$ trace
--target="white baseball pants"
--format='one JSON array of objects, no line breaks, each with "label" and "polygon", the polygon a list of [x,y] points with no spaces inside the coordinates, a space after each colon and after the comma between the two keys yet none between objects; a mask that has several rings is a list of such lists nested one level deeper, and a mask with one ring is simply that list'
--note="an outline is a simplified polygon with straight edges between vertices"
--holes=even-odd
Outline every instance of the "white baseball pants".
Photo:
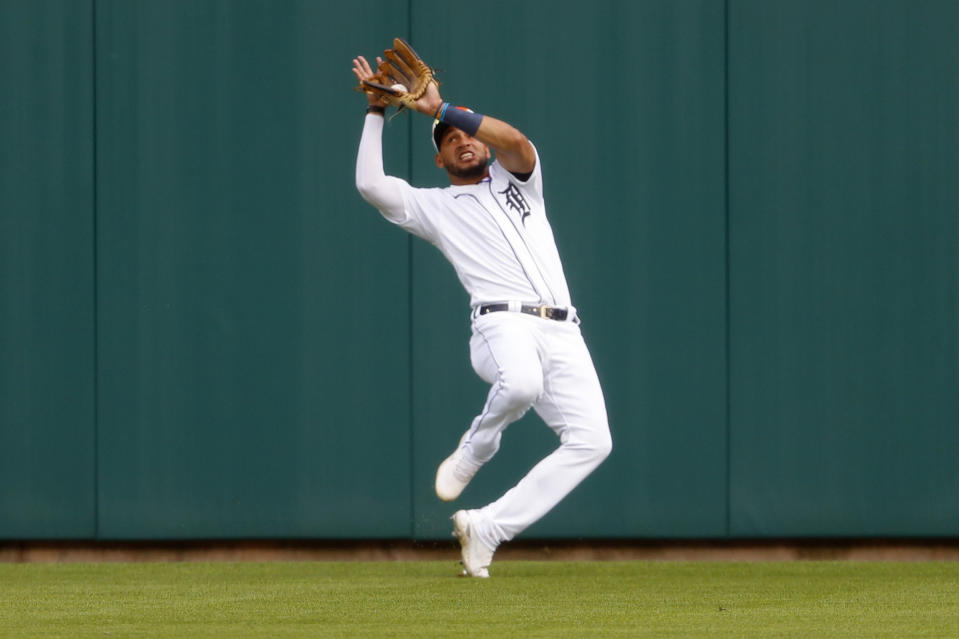
[{"label": "white baseball pants", "polygon": [[470,346],[472,367],[491,387],[483,411],[473,421],[462,441],[467,458],[480,463],[488,462],[498,450],[502,433],[509,424],[519,419],[531,406],[560,439],[559,447],[533,467],[519,483],[494,502],[479,510],[474,522],[476,533],[487,546],[494,549],[502,542],[509,540],[546,514],[568,494],[609,455],[612,445],[603,395],[591,358],[578,325],[570,321],[554,321],[516,312],[502,311],[479,316],[473,320]]}]

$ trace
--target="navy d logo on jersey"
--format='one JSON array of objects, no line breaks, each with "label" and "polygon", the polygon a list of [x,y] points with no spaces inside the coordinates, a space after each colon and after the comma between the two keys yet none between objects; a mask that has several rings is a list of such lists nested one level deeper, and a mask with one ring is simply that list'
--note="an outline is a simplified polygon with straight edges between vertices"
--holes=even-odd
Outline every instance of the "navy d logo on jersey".
[{"label": "navy d logo on jersey", "polygon": [[507,206],[520,215],[522,223],[525,227],[525,219],[531,214],[531,209],[524,197],[515,184],[509,182],[508,187],[503,191],[498,192],[505,196]]}]

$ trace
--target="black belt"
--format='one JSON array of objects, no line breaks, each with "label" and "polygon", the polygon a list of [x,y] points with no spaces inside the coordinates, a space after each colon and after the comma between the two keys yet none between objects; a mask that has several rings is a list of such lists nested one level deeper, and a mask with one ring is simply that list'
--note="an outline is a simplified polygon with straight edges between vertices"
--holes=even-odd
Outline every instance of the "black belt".
[{"label": "black belt", "polygon": [[[520,307],[520,312],[539,317],[559,321],[566,321],[569,313],[568,309],[546,306],[527,305],[525,304]],[[480,306],[478,309],[478,315],[484,315],[493,312],[509,311],[511,306],[507,303],[498,303]]]}]

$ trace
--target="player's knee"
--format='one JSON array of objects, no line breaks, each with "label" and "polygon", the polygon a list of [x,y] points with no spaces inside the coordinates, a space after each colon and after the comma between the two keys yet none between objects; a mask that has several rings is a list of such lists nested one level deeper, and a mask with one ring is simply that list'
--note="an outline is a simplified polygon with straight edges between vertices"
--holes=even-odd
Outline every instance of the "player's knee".
[{"label": "player's knee", "polygon": [[610,454],[612,450],[612,440],[608,428],[602,428],[592,432],[589,435],[585,440],[584,446],[589,452],[591,458],[597,465],[605,460]]},{"label": "player's knee", "polygon": [[579,463],[591,470],[599,466],[609,455],[612,449],[612,443],[608,429],[594,431],[578,432],[568,438],[565,438],[562,445],[575,455]]},{"label": "player's knee", "polygon": [[601,462],[607,458],[611,454],[612,448],[612,438],[607,428],[597,439],[594,443],[594,448],[595,454],[599,462]]}]

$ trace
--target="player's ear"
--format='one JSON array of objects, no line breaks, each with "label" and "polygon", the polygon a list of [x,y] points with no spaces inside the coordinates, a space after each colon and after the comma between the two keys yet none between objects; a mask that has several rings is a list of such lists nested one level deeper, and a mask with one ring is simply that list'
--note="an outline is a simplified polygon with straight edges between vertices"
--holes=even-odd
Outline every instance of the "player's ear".
[{"label": "player's ear", "polygon": [[437,152],[434,158],[434,161],[437,167],[441,169],[445,168],[442,158],[441,154]]}]

